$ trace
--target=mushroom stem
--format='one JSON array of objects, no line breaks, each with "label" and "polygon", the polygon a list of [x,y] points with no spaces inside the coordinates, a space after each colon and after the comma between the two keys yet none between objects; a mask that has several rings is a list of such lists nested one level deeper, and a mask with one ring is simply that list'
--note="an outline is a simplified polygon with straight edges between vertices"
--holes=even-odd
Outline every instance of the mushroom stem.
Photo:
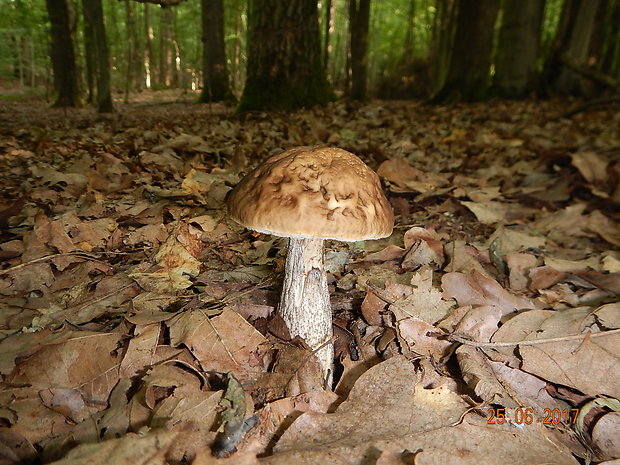
[{"label": "mushroom stem", "polygon": [[333,334],[332,325],[332,318],[327,279],[324,269],[324,260],[323,239],[308,239],[290,238],[285,268],[285,274],[280,305],[280,314],[287,326],[292,337],[299,336],[314,350],[323,345],[316,353],[326,381],[326,385],[330,387],[333,373],[333,361],[334,351],[331,339]]}]

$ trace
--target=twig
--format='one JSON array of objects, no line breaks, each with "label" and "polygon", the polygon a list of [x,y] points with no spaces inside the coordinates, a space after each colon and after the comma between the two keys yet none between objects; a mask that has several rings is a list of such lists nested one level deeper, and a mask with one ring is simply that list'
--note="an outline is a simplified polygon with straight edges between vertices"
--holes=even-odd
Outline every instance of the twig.
[{"label": "twig", "polygon": [[601,106],[616,103],[620,103],[620,95],[615,97],[611,97],[596,99],[592,100],[564,113],[558,115],[551,118],[552,121],[556,121],[564,118],[568,118],[587,110],[593,107]]},{"label": "twig", "polygon": [[54,259],[59,257],[70,256],[75,256],[97,262],[105,265],[110,266],[109,264],[85,252],[77,251],[75,252],[71,252],[49,255],[37,258],[20,264],[4,270],[0,270],[0,274],[5,274],[30,265]]},{"label": "twig", "polygon": [[448,336],[448,340],[476,347],[483,348],[507,347],[539,345],[549,343],[579,340],[589,336],[590,338],[601,337],[620,333],[620,328],[596,333],[589,332],[582,334],[533,340],[527,340],[511,342],[479,342],[470,340],[453,334]]}]

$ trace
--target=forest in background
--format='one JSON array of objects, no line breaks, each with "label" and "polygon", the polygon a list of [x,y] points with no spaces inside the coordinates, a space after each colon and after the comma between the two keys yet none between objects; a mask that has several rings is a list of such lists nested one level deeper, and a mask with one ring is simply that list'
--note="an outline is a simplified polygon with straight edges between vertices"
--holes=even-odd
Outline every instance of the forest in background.
[{"label": "forest in background", "polygon": [[[323,0],[316,3],[317,32],[321,42],[314,45],[303,39],[302,47],[316,47],[331,90],[336,94],[357,97],[433,99],[438,102],[482,100],[493,97],[521,98],[535,94],[545,96],[561,94],[592,97],[618,89],[620,73],[620,0],[483,0]],[[225,62],[225,80],[233,98],[240,99],[244,89],[248,59],[248,34],[257,29],[263,35],[277,37],[276,12],[292,5],[306,3],[315,9],[314,2],[288,2],[229,0],[162,0],[102,2],[98,0],[71,1],[43,0],[1,0],[3,14],[0,20],[0,77],[5,86],[17,83],[51,99],[60,92],[52,70],[54,43],[50,34],[50,22],[65,14],[72,45],[57,45],[66,61],[69,49],[75,50],[75,93],[89,102],[95,99],[98,67],[108,69],[113,96],[127,98],[131,92],[172,88],[199,91],[205,87],[205,66],[218,61]],[[281,13],[300,22],[300,31],[315,12],[297,12],[293,7]],[[221,20],[222,57],[215,56],[209,44],[217,34],[217,21]],[[89,39],[89,21],[96,23],[100,14],[105,31],[95,39]],[[267,22],[268,28],[260,28],[249,13],[254,7],[254,17]],[[88,21],[88,10],[98,6],[103,10]],[[103,43],[105,51],[99,66],[98,44]],[[324,101],[311,98],[301,106]],[[303,57],[291,56],[289,60],[303,62]],[[288,52],[277,51],[283,61]]]}]

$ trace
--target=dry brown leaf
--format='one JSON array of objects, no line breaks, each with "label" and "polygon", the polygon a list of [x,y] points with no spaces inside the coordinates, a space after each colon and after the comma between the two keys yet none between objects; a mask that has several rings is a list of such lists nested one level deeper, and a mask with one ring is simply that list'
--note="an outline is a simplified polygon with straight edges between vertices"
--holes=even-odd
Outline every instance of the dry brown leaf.
[{"label": "dry brown leaf", "polygon": [[504,314],[508,314],[517,310],[534,308],[534,304],[528,299],[514,295],[501,287],[499,283],[475,271],[467,274],[453,272],[444,274],[442,278],[442,286],[444,299],[454,298],[458,302],[460,306],[467,305],[479,305],[484,306],[491,305],[500,308]]},{"label": "dry brown leaf", "polygon": [[361,312],[364,319],[368,324],[377,326],[382,324],[383,320],[382,312],[387,308],[387,302],[369,290],[368,290],[361,304]]},{"label": "dry brown leaf", "polygon": [[[287,397],[274,401],[270,403],[258,412],[259,418],[259,423],[256,429],[248,440],[254,448],[260,445],[260,450],[256,451],[262,455],[270,451],[279,434],[287,428],[300,415],[304,412],[326,413],[332,404],[338,400],[338,395],[331,391],[322,390],[318,391],[311,391],[291,397]],[[245,450],[242,446],[241,453]]]},{"label": "dry brown leaf", "polygon": [[449,264],[443,269],[447,272],[468,272],[475,271],[484,275],[488,275],[488,274],[480,262],[480,255],[477,249],[470,245],[468,245],[463,241],[455,241],[445,245],[445,252],[449,259]]},{"label": "dry brown leaf", "polygon": [[584,334],[582,338],[532,345],[519,345],[519,355],[523,361],[522,369],[550,382],[571,387],[589,395],[607,395],[620,398],[620,387],[614,377],[610,377],[608,373],[613,373],[620,359],[620,334],[614,333],[597,337],[587,337],[584,331],[590,331],[594,334],[599,332],[596,321],[592,314],[592,308],[576,308],[560,312],[536,310],[521,313],[504,324],[493,337],[493,342],[514,342],[540,340]]},{"label": "dry brown leaf", "polygon": [[491,456],[502,462],[508,462],[518,454],[520,464],[540,464],[540,457],[552,457],[559,463],[577,465],[569,450],[561,445],[538,424],[520,430],[508,425],[489,425],[485,419],[470,415],[459,425],[458,420],[467,407],[457,395],[444,388],[424,389],[421,385],[421,376],[406,359],[395,357],[372,368],[359,379],[345,402],[333,414],[303,413],[291,426],[277,443],[272,456],[263,458],[260,462],[270,465],[297,463],[301,465],[312,464],[328,465],[362,461],[370,449],[380,456],[382,450],[421,451],[416,458],[416,464],[435,464],[458,463],[463,465],[484,463]]},{"label": "dry brown leaf", "polygon": [[529,269],[529,281],[530,279],[529,289],[536,290],[546,289],[560,282],[569,275],[568,273],[556,270],[556,269],[546,265],[544,266],[536,267]]},{"label": "dry brown leaf", "polygon": [[396,159],[387,160],[382,163],[377,170],[378,175],[401,187],[407,187],[407,182],[415,180],[421,175],[420,171],[415,168],[404,158],[394,158]]},{"label": "dry brown leaf", "polygon": [[144,326],[136,326],[134,330],[134,337],[130,340],[126,351],[120,364],[119,371],[120,376],[124,378],[131,378],[146,367],[154,364],[156,360],[155,353],[159,340],[161,329],[159,324],[151,324]]},{"label": "dry brown leaf", "polygon": [[505,261],[509,271],[509,281],[511,289],[517,291],[525,291],[528,287],[530,270],[536,266],[538,260],[534,255],[526,253],[520,253],[514,252],[506,255],[505,257]]},{"label": "dry brown leaf", "polygon": [[454,328],[454,332],[471,340],[480,342],[489,341],[498,328],[503,315],[503,311],[499,307],[491,305],[479,306],[472,308],[466,305],[467,310],[462,316]]},{"label": "dry brown leaf", "polygon": [[404,234],[403,240],[407,252],[401,264],[402,269],[414,269],[424,265],[434,265],[434,268],[441,268],[445,260],[443,245],[438,239],[438,235],[434,230],[430,230],[418,227],[413,227]]},{"label": "dry brown leaf", "polygon": [[[543,421],[548,418],[548,412],[561,411],[565,411],[570,410],[570,405],[561,400],[550,396],[547,390],[547,383],[539,378],[519,369],[509,367],[505,363],[488,360],[487,362],[497,379],[504,388],[509,396],[523,409],[529,409],[534,418]],[[564,424],[568,424],[573,418],[569,418]],[[567,420],[566,415],[561,420]],[[511,419],[515,420],[514,415]]]},{"label": "dry brown leaf", "polygon": [[463,378],[469,387],[484,402],[488,404],[492,403],[506,407],[516,407],[519,405],[511,398],[495,375],[485,355],[472,346],[462,345],[456,350],[456,355],[459,367],[463,375]]},{"label": "dry brown leaf", "polygon": [[33,463],[37,460],[38,452],[30,442],[18,433],[6,427],[2,427],[0,430],[0,453],[6,465],[22,463]]},{"label": "dry brown leaf", "polygon": [[620,412],[610,412],[603,415],[596,423],[592,431],[592,441],[597,451],[597,455],[599,459],[606,460],[620,459]]},{"label": "dry brown leaf", "polygon": [[488,243],[490,244],[494,242],[497,244],[497,248],[501,255],[506,255],[515,252],[523,251],[529,249],[537,250],[544,247],[546,243],[545,237],[531,235],[525,232],[507,228],[503,226],[500,226],[489,239]]},{"label": "dry brown leaf", "polygon": [[164,465],[168,463],[166,456],[170,448],[180,435],[174,432],[156,431],[145,434],[129,433],[121,438],[109,440],[93,444],[85,444],[79,445],[68,453],[66,457],[51,463],[55,465]]},{"label": "dry brown leaf", "polygon": [[48,408],[57,412],[76,423],[82,421],[92,414],[86,407],[84,399],[79,391],[75,389],[59,388],[49,388],[38,391],[44,405]]},{"label": "dry brown leaf", "polygon": [[254,387],[267,402],[287,396],[294,396],[308,392],[324,390],[324,380],[316,357],[307,349],[291,345],[287,345],[277,351],[274,362],[273,371],[261,374],[256,381]]},{"label": "dry brown leaf", "polygon": [[28,384],[35,388],[41,389],[58,388],[71,388],[78,389],[83,397],[91,401],[105,402],[119,378],[118,368],[119,360],[116,352],[120,347],[121,333],[100,333],[84,331],[74,331],[70,337],[58,342],[42,346],[31,352],[28,358],[17,363],[16,367],[7,378],[9,382],[20,384]]},{"label": "dry brown leaf", "polygon": [[620,225],[604,215],[600,211],[596,210],[585,219],[585,228],[595,233],[614,246],[620,247]]},{"label": "dry brown leaf", "polygon": [[257,354],[260,345],[265,343],[266,339],[252,326],[238,314],[230,310],[225,310],[218,316],[210,318],[200,311],[195,310],[182,313],[169,321],[171,343],[174,347],[183,343],[199,361],[205,371],[214,371],[223,372],[232,371],[239,380],[243,382],[253,374],[259,373],[264,369]]},{"label": "dry brown leaf", "polygon": [[479,221],[484,224],[494,224],[505,220],[507,211],[510,207],[508,204],[495,201],[489,201],[481,203],[466,201],[459,202],[472,211],[478,220]]},{"label": "dry brown leaf", "polygon": [[398,321],[412,317],[424,321],[431,326],[445,317],[453,306],[453,303],[442,299],[442,292],[433,286],[433,270],[425,266],[421,271],[414,273],[411,279],[412,291],[403,298],[397,300],[394,304],[390,305],[389,310],[394,313]]},{"label": "dry brown leaf", "polygon": [[572,163],[579,171],[586,180],[588,182],[592,184],[603,184],[607,179],[607,168],[608,162],[599,156],[595,152],[589,151],[582,151],[571,154]]}]

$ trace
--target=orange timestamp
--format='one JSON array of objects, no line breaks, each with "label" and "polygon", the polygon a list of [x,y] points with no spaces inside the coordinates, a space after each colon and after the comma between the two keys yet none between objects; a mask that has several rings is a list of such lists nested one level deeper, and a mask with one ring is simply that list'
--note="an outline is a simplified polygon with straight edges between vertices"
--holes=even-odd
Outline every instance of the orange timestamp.
[{"label": "orange timestamp", "polygon": [[576,422],[579,411],[578,408],[569,409],[551,408],[544,408],[541,414],[537,414],[534,408],[522,408],[510,409],[510,415],[507,414],[505,408],[490,408],[486,410],[488,414],[487,421],[488,424],[496,424],[501,425],[507,422],[518,425],[539,423],[544,425],[573,424]]}]

